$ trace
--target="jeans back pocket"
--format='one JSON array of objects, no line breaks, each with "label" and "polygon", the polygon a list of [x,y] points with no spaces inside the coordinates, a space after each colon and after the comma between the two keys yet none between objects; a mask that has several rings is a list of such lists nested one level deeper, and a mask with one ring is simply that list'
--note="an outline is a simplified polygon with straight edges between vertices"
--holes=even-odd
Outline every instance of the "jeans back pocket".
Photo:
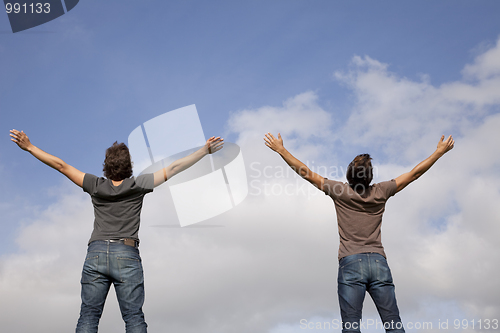
[{"label": "jeans back pocket", "polygon": [[374,261],[376,261],[377,269],[377,280],[384,283],[392,284],[393,282],[392,275],[389,267],[386,260],[384,259],[378,259]]},{"label": "jeans back pocket", "polygon": [[121,282],[129,282],[140,283],[144,281],[143,270],[142,263],[140,257],[131,255],[121,255],[117,257],[117,264],[119,272]]},{"label": "jeans back pocket", "polygon": [[82,272],[81,283],[88,283],[97,280],[100,276],[100,274],[98,270],[98,266],[99,256],[97,255],[91,254],[86,257],[83,268]]},{"label": "jeans back pocket", "polygon": [[340,267],[339,278],[339,282],[343,282],[347,283],[358,282],[362,280],[363,276],[362,263],[362,259],[356,259],[352,261],[351,261]]}]

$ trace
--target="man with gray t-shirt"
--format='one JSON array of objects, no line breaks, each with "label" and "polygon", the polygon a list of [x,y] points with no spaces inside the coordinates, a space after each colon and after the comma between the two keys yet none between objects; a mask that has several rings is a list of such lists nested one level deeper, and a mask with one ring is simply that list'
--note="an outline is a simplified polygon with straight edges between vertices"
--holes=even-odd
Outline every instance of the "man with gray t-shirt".
[{"label": "man with gray t-shirt", "polygon": [[211,137],[204,146],[192,154],[177,160],[168,166],[152,174],[141,175],[136,178],[132,177],[132,164],[129,151],[125,144],[116,142],[106,150],[104,165],[104,178],[82,172],[54,156],[47,153],[33,145],[24,131],[10,130],[11,139],[22,149],[29,152],[39,160],[62,173],[91,196],[95,216],[94,227],[88,246],[87,253],[82,272],[81,285],[81,297],[82,301],[79,320],[76,329],[76,333],[96,333],[107,295],[111,285],[114,285],[121,313],[126,325],[126,333],[147,333],[147,327],[142,309],[144,298],[144,281],[141,257],[139,253],[139,236],[140,216],[144,195],[150,192],[157,186],[196,163],[206,155],[222,149],[224,139]]},{"label": "man with gray t-shirt", "polygon": [[372,171],[371,158],[368,154],[359,155],[349,164],[346,175],[348,183],[326,179],[313,172],[303,163],[297,159],[284,148],[280,133],[276,139],[271,133],[267,133],[264,139],[267,146],[279,154],[295,172],[331,197],[335,205],[340,239],[339,250],[338,294],[342,320],[342,332],[360,332],[362,307],[366,291],[372,297],[387,332],[405,332],[399,314],[392,277],[381,240],[381,222],[387,200],[423,174],[441,157],[454,146],[454,139],[450,136],[444,141],[444,134],[439,141],[436,151],[410,171],[392,180],[370,185],[373,177]]}]

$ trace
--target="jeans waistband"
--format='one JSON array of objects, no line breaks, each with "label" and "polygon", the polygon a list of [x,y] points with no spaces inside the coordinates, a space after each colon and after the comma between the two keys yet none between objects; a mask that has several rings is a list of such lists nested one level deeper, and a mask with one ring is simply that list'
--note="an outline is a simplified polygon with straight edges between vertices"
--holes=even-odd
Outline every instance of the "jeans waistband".
[{"label": "jeans waistband", "polygon": [[133,248],[138,249],[139,245],[139,241],[134,240],[129,238],[123,238],[121,239],[116,239],[100,240],[96,240],[90,243],[89,245],[90,245],[97,242],[103,242],[108,244],[112,244],[114,243],[118,244],[122,244],[133,247]]}]

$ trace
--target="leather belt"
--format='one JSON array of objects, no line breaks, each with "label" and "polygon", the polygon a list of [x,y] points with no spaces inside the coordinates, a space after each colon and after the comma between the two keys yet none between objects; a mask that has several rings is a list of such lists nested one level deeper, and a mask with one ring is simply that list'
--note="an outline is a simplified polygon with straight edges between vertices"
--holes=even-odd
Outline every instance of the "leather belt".
[{"label": "leather belt", "polygon": [[120,243],[126,245],[131,246],[135,248],[138,248],[139,244],[139,242],[135,240],[126,238],[122,239],[114,240],[109,240],[110,243]]}]

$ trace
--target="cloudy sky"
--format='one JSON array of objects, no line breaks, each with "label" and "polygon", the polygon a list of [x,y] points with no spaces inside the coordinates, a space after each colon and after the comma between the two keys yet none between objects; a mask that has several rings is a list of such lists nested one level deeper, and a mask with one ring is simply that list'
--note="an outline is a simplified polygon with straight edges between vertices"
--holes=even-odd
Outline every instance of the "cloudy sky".
[{"label": "cloudy sky", "polygon": [[[500,274],[500,214],[496,208],[500,200],[500,133],[500,2],[492,1],[286,1],[106,1],[82,0],[72,11],[56,20],[13,35],[6,15],[0,15],[0,126],[4,137],[0,142],[0,173],[4,188],[0,195],[0,320],[3,332],[62,332],[74,330],[80,307],[80,275],[94,216],[89,196],[64,177],[10,143],[8,129],[25,130],[34,144],[85,172],[101,175],[105,149],[116,140],[125,142],[133,128],[162,113],[195,103],[206,136],[219,135],[240,145],[248,176],[249,196],[236,208],[192,227],[180,229],[167,184],[145,197],[140,238],[146,281],[145,315],[151,332],[283,333],[340,331],[323,327],[340,319],[336,290],[338,237],[333,201],[288,171],[285,163],[262,143],[264,132],[281,133],[288,150],[324,176],[344,181],[344,169],[357,153],[371,153],[378,182],[398,177],[433,152],[441,134],[454,135],[456,146],[419,180],[389,200],[383,223],[383,241],[394,277],[401,314],[409,332],[491,332],[500,318],[500,294],[497,281]],[[102,332],[124,332],[114,291],[110,292],[101,323]],[[367,295],[364,312],[364,320],[379,320],[373,303]],[[432,329],[417,329],[424,323],[432,323]],[[370,327],[364,332],[381,332]]]}]

